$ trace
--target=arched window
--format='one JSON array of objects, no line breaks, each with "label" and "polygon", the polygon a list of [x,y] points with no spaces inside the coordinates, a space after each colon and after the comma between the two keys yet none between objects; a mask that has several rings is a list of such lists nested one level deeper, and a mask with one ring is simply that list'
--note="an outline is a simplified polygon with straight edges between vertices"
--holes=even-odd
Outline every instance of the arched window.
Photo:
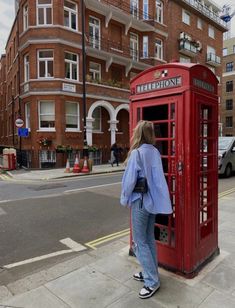
[{"label": "arched window", "polygon": [[93,130],[95,131],[99,131],[100,133],[101,129],[101,107],[96,107],[94,111],[93,112],[92,116],[94,120],[93,125]]}]

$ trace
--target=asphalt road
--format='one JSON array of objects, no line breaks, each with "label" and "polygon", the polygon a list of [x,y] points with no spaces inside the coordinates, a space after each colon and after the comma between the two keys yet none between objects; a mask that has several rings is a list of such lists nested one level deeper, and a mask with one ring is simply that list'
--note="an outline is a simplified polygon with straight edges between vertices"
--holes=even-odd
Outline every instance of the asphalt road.
[{"label": "asphalt road", "polygon": [[[87,244],[95,240],[106,236],[129,228],[129,211],[121,207],[119,203],[120,189],[120,184],[122,173],[104,175],[83,177],[82,179],[65,179],[57,181],[41,183],[26,183],[0,182],[0,260],[0,267],[12,264],[42,256],[47,256],[53,253],[60,252],[68,248],[59,241],[68,238],[84,246],[88,250]],[[0,271],[0,280],[9,282],[38,269],[48,266],[65,259],[73,256],[75,252],[68,254],[64,254],[51,258],[47,257],[41,261],[13,267],[13,269]],[[221,192],[235,187],[235,175],[229,179],[219,179],[219,191]]]}]

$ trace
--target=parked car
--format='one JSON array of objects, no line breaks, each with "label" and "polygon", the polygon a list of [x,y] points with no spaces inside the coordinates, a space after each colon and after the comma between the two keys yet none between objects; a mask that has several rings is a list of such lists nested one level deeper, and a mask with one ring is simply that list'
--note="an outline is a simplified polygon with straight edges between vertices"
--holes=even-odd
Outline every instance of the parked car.
[{"label": "parked car", "polygon": [[219,141],[218,148],[219,151],[218,156],[218,164],[219,174],[223,175],[226,177],[230,177],[233,171],[235,171],[235,137],[219,137]]}]

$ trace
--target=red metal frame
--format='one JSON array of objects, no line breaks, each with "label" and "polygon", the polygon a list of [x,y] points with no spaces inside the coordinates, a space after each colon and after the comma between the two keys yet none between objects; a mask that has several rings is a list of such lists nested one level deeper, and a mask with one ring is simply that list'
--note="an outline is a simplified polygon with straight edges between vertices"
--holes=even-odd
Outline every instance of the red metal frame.
[{"label": "red metal frame", "polygon": [[218,113],[217,80],[213,73],[206,67],[196,64],[186,64],[173,63],[155,67],[143,72],[131,81],[130,126],[131,134],[138,121],[142,119],[152,121],[155,127],[156,135],[156,143],[161,153],[165,175],[168,185],[173,207],[173,214],[168,216],[156,215],[155,235],[158,246],[158,257],[160,265],[184,275],[189,278],[194,276],[204,263],[219,252],[218,245],[218,165],[217,161],[218,125]]}]

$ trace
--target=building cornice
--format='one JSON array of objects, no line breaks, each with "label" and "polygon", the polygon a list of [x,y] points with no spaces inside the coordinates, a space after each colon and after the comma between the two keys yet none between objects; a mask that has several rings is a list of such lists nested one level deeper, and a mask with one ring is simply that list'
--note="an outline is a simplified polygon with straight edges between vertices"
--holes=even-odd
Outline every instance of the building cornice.
[{"label": "building cornice", "polygon": [[45,25],[37,26],[39,25],[32,26],[28,26],[28,28],[19,35],[20,38],[26,34],[31,29],[36,29],[40,31],[40,29],[54,29],[56,28],[63,29],[63,30],[71,32],[75,34],[82,35],[82,32],[81,31],[77,31],[72,29],[70,29],[67,27],[60,25],[56,24],[58,25],[51,24],[53,25]]},{"label": "building cornice", "polygon": [[231,71],[233,72],[227,72],[223,73],[223,77],[226,77],[235,76],[235,71]]},{"label": "building cornice", "polygon": [[[27,93],[20,96],[21,100],[22,99],[32,96],[41,96],[60,95],[73,97],[82,98],[83,96],[82,94],[65,92],[63,91],[42,91],[44,92],[36,91],[30,91],[32,92],[27,92]],[[95,95],[87,93],[86,96],[88,98],[99,100],[114,101],[112,102],[128,103],[129,105],[129,100],[110,97],[108,96],[103,96]]]},{"label": "building cornice", "polygon": [[19,49],[20,52],[24,50],[26,48],[31,45],[42,44],[60,44],[65,45],[76,48],[81,49],[82,49],[82,45],[81,44],[77,44],[67,40],[61,39],[28,39],[27,42],[20,46]]}]

